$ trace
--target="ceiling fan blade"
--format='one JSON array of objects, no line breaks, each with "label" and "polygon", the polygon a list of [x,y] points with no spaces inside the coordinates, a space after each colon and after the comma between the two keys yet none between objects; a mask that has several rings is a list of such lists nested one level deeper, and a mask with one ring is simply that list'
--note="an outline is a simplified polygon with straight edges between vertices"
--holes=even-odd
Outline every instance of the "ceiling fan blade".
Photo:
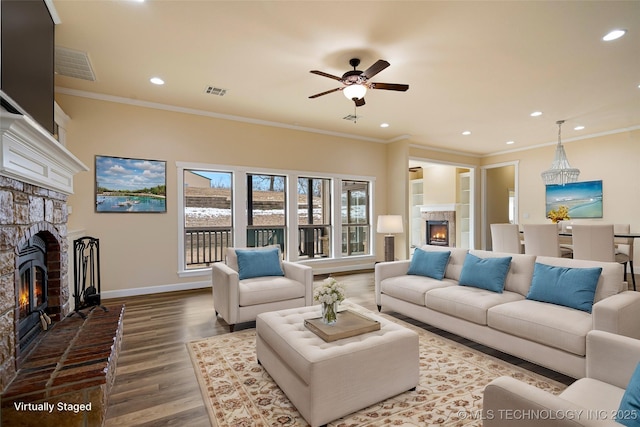
[{"label": "ceiling fan blade", "polygon": [[366,78],[369,79],[377,74],[386,68],[390,66],[390,63],[384,60],[379,60],[361,74],[361,76]]},{"label": "ceiling fan blade", "polygon": [[342,78],[337,76],[332,75],[321,71],[315,70],[311,70],[310,73],[311,73],[326,77],[340,81],[342,81]]},{"label": "ceiling fan blade", "polygon": [[410,86],[406,84],[402,84],[380,83],[370,83],[369,85],[371,89],[382,89],[386,90],[403,91],[407,91],[409,87]]},{"label": "ceiling fan blade", "polygon": [[357,107],[359,107],[365,105],[365,101],[364,97],[359,99],[354,99],[355,105]]},{"label": "ceiling fan blade", "polygon": [[338,91],[343,89],[343,87],[339,87],[339,88],[332,89],[327,91],[310,96],[308,97],[311,98],[316,98],[330,93]]}]

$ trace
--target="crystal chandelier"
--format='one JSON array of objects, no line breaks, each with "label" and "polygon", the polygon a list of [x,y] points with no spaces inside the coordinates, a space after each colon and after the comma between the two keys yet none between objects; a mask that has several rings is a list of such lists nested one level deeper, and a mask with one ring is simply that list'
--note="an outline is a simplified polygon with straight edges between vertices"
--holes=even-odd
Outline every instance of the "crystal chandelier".
[{"label": "crystal chandelier", "polygon": [[542,178],[545,184],[548,185],[556,184],[563,185],[567,183],[576,182],[580,173],[579,169],[571,168],[569,163],[563,146],[561,142],[561,126],[564,122],[564,119],[556,122],[558,125],[558,143],[556,147],[555,156],[551,168],[541,173]]}]

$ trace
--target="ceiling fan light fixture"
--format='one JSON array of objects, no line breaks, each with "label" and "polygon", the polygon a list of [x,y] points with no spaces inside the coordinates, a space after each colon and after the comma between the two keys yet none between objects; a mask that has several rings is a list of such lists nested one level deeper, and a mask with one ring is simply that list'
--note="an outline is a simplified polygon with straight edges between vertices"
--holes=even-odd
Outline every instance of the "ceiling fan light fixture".
[{"label": "ceiling fan light fixture", "polygon": [[366,86],[359,84],[354,84],[346,86],[343,91],[346,98],[350,100],[358,99],[362,99],[365,95],[367,90]]}]

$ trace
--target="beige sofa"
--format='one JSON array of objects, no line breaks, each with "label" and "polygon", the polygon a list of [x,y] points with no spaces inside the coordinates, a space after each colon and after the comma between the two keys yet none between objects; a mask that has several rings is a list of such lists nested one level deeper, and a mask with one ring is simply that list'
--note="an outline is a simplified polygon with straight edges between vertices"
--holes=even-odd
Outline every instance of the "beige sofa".
[{"label": "beige sofa", "polygon": [[[403,314],[415,319],[575,378],[586,377],[586,338],[589,331],[596,329],[640,339],[640,293],[626,290],[628,285],[623,280],[623,265],[613,262],[598,262],[518,254],[511,254],[424,245],[421,249],[428,251],[452,251],[442,280],[407,274],[410,264],[409,260],[378,263],[375,267],[375,291],[378,308]],[[553,266],[581,268],[602,267],[591,313],[560,305],[526,299],[531,283],[536,262]],[[481,258],[512,256],[502,293],[458,284],[467,252]]]},{"label": "beige sofa", "polygon": [[626,387],[640,360],[640,340],[595,330],[591,330],[587,337],[586,378],[579,379],[557,396],[510,377],[501,377],[494,380],[485,388],[483,402],[483,427],[519,427],[612,426],[621,426],[613,418],[625,416],[636,421],[640,415],[630,411],[619,411],[620,403]]}]

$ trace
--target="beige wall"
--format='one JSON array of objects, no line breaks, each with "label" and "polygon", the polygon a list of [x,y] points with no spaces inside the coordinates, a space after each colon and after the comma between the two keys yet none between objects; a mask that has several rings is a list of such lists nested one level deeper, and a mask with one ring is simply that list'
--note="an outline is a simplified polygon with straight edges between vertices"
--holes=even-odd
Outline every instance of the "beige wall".
[{"label": "beige wall", "polygon": [[[72,210],[69,220],[69,230],[82,230],[87,234],[100,239],[102,283],[103,292],[145,288],[179,286],[189,282],[208,281],[210,277],[182,278],[178,276],[178,225],[176,162],[193,162],[209,164],[243,166],[375,177],[375,210],[373,220],[380,213],[386,213],[387,175],[387,145],[325,135],[218,119],[58,94],[56,101],[71,119],[67,131],[67,148],[92,170],[75,176],[74,193],[68,200]],[[167,213],[141,214],[94,213],[94,171],[95,155],[107,155],[167,161]],[[383,238],[376,235],[376,250],[379,260],[383,258]],[[331,269],[331,264],[324,263],[322,268]]]},{"label": "beige wall", "polygon": [[[74,212],[70,215],[69,231],[80,230],[101,239],[103,290],[151,289],[200,281],[209,281],[209,277],[183,278],[178,277],[176,161],[231,165],[375,177],[375,209],[372,222],[381,214],[403,214],[406,224],[408,204],[407,170],[409,157],[451,164],[474,166],[489,165],[518,160],[519,223],[545,222],[544,186],[539,174],[550,166],[555,149],[554,145],[482,158],[455,154],[415,146],[408,140],[385,144],[178,113],[58,94],[57,101],[71,120],[68,126],[67,147],[92,169],[75,177],[75,193],[68,201]],[[640,230],[640,132],[635,130],[573,142],[564,142],[570,163],[581,170],[580,181],[602,179],[604,184],[604,219],[595,221],[630,223],[633,231]],[[163,160],[167,161],[168,212],[164,214],[96,214],[94,210],[94,158],[96,154]],[[438,193],[428,197],[424,203],[449,203],[455,201],[455,176]],[[404,236],[396,236],[396,258],[405,258],[408,250]],[[475,212],[480,212],[480,189],[479,168],[475,168]],[[376,235],[376,259],[383,259],[383,238]],[[479,241],[480,215],[476,214],[476,248]],[[339,268],[329,263],[321,266],[325,268]]]},{"label": "beige wall", "polygon": [[[609,135],[605,135],[572,142],[563,142],[566,154],[571,166],[580,170],[579,181],[603,180],[603,219],[579,220],[580,222],[629,223],[632,231],[640,232],[640,130],[632,130]],[[545,186],[539,174],[549,168],[554,157],[555,144],[540,148],[492,156],[483,159],[483,165],[498,164],[504,162],[518,160],[519,214],[519,223],[547,223],[545,208]],[[635,250],[635,265],[640,259],[640,251]],[[640,240],[636,239],[636,245],[640,245]]]}]

